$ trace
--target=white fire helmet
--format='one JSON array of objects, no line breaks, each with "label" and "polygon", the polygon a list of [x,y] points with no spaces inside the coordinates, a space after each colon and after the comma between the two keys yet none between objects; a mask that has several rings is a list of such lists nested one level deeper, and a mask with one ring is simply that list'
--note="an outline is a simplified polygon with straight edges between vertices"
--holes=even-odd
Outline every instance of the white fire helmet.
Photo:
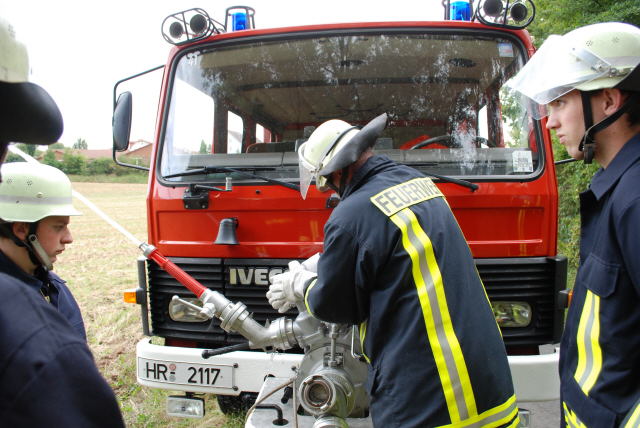
[{"label": "white fire helmet", "polygon": [[387,124],[387,114],[383,113],[372,120],[360,130],[360,129],[344,121],[335,119],[324,122],[313,132],[309,138],[298,150],[300,182],[300,191],[303,199],[306,197],[310,183],[315,179],[318,190],[324,192],[328,190],[327,177],[332,173],[346,167],[355,162],[364,151],[373,146]]},{"label": "white fire helmet", "polygon": [[614,87],[640,92],[640,85],[638,77],[640,60],[640,29],[630,24],[613,22],[590,25],[578,28],[562,36],[558,35],[549,36],[532,58],[506,85],[526,97],[523,101],[536,120],[547,115],[546,104],[573,90],[588,91]]},{"label": "white fire helmet", "polygon": [[324,122],[316,129],[305,143],[301,145],[298,151],[300,178],[300,193],[305,200],[311,180],[315,179],[318,190],[323,192],[328,190],[326,177],[317,174],[329,160],[330,161],[359,131],[357,128],[344,121],[335,119]]},{"label": "white fire helmet", "polygon": [[3,180],[0,184],[0,219],[6,222],[24,222],[33,223],[50,216],[69,216],[82,215],[72,206],[72,188],[68,177],[58,169],[47,165],[23,162],[14,162],[2,165],[1,170]]}]

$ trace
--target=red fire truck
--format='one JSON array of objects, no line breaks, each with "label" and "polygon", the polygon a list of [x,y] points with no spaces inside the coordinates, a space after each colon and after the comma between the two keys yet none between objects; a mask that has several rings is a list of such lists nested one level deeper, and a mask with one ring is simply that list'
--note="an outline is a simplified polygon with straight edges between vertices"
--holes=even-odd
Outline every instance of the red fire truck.
[{"label": "red fire truck", "polygon": [[[566,282],[566,258],[556,254],[558,199],[550,136],[543,123],[531,118],[505,84],[535,51],[525,27],[535,15],[532,1],[506,2],[487,0],[473,8],[467,1],[446,2],[444,21],[385,22],[317,25],[255,30],[253,8],[230,7],[222,25],[200,8],[169,15],[162,24],[163,37],[174,45],[164,69],[150,166],[147,197],[148,242],[207,288],[244,304],[253,318],[263,324],[278,317],[265,298],[270,275],[285,270],[290,260],[303,260],[322,250],[323,225],[340,199],[335,194],[318,192],[312,185],[305,201],[300,197],[297,149],[320,123],[335,117],[360,126],[385,111],[392,120],[373,150],[430,176],[445,194],[469,244],[504,338],[519,400],[529,401],[557,399],[557,356],[552,345],[560,339],[564,312],[558,297]],[[223,412],[251,404],[267,377],[288,377],[300,367],[304,351],[266,352],[233,348],[245,339],[199,313],[199,300],[153,262],[140,259],[137,296],[145,334],[157,339],[145,338],[137,345],[138,381],[145,386],[186,392],[185,399],[201,393],[216,394]],[[123,80],[114,87],[114,153],[127,149],[130,134],[132,94],[118,89]],[[227,352],[209,357],[205,351],[223,348]]]}]

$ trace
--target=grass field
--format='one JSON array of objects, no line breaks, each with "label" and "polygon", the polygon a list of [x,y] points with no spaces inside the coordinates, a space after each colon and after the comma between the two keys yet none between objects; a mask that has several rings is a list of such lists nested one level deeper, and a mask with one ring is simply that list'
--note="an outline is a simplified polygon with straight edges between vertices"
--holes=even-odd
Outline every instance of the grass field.
[{"label": "grass field", "polygon": [[[74,204],[84,215],[72,218],[70,225],[74,241],[59,258],[54,269],[68,284],[79,303],[86,324],[89,344],[101,372],[113,388],[118,398],[127,427],[217,427],[236,428],[244,425],[241,417],[226,417],[219,411],[214,396],[208,396],[206,402],[206,416],[202,419],[187,419],[168,417],[165,412],[166,396],[175,392],[151,389],[139,386],[136,382],[135,371],[135,345],[142,337],[139,306],[122,303],[122,290],[137,287],[136,259],[141,253],[133,244],[75,198]],[[146,184],[102,183],[73,182],[73,187],[140,240],[147,241],[145,198]]]}]

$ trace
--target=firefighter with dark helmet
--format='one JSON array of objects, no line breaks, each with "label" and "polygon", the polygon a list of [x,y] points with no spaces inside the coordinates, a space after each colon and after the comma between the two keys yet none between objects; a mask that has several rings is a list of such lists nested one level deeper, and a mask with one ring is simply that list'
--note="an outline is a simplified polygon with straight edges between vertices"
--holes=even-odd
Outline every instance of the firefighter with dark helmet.
[{"label": "firefighter with dark helmet", "polygon": [[640,29],[630,24],[612,22],[590,25],[573,30],[562,36],[550,36],[531,60],[508,84],[522,96],[532,110],[548,116],[546,126],[553,130],[572,158],[589,163],[594,159],[601,167],[593,177],[589,188],[580,194],[581,232],[579,265],[561,345],[560,360],[561,398],[564,425],[571,427],[640,427],[640,289],[640,111]]},{"label": "firefighter with dark helmet", "polygon": [[283,311],[302,298],[312,315],[324,321],[360,325],[360,338],[369,369],[367,386],[371,402],[371,415],[375,427],[402,427],[469,426],[516,427],[519,419],[510,371],[501,335],[466,241],[443,195],[434,183],[415,169],[395,163],[386,157],[374,155],[372,147],[387,126],[387,114],[381,114],[361,129],[341,120],[331,120],[320,125],[299,149],[301,191],[304,198],[312,179],[320,191],[332,189],[342,198],[324,227],[324,250],[317,263],[317,273],[301,264],[273,278],[267,296],[273,307]]},{"label": "firefighter with dark helmet", "polygon": [[16,40],[14,28],[0,17],[0,162],[4,161],[9,143],[14,142],[43,145],[48,145],[57,141],[63,130],[63,121],[60,111],[51,96],[40,86],[28,81],[29,65],[26,47]]},{"label": "firefighter with dark helmet", "polygon": [[[43,271],[54,262],[57,250],[50,252],[41,226],[46,219],[77,214],[71,205],[70,187],[53,168],[23,163],[19,165],[6,165],[2,167],[0,199],[0,217],[4,221],[0,249],[0,425],[10,427],[124,427],[116,397],[98,370],[83,336],[71,326],[59,306],[66,297],[59,287],[55,299],[35,283],[36,279],[21,266],[41,266]],[[4,161],[9,143],[50,144],[56,141],[62,133],[62,117],[56,104],[44,89],[28,81],[28,58],[26,48],[17,40],[13,27],[0,17],[0,164]],[[18,264],[4,252],[23,254]],[[49,233],[62,226],[57,223]]]}]

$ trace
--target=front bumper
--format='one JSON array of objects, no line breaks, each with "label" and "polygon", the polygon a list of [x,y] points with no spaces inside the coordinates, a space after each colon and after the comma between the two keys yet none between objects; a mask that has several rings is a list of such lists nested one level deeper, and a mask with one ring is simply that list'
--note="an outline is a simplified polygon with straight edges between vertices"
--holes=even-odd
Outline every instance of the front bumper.
[{"label": "front bumper", "polygon": [[[205,359],[201,357],[203,349],[162,346],[151,344],[150,338],[144,338],[136,345],[137,362],[148,360],[166,363],[184,363],[196,365],[233,366],[232,378],[226,387],[220,387],[176,384],[159,380],[151,380],[141,375],[144,368],[137,364],[137,379],[139,384],[154,388],[225,395],[238,395],[242,392],[260,392],[266,377],[289,378],[294,376],[304,356],[301,354],[237,351]],[[556,348],[555,352],[540,355],[522,356],[510,356],[508,357],[516,395],[519,402],[558,400],[560,389],[558,371],[559,354]]]},{"label": "front bumper", "polygon": [[560,383],[558,371],[559,355],[557,347],[552,353],[538,355],[508,356],[516,396],[519,402],[527,402],[557,400],[560,395]]},{"label": "front bumper", "polygon": [[[259,392],[266,377],[290,378],[294,376],[303,358],[303,354],[275,353],[236,351],[204,359],[202,355],[203,349],[164,346],[151,344],[150,338],[144,338],[136,345],[137,367],[136,373],[138,383],[148,387],[190,392],[207,393],[223,395],[238,395],[242,392]],[[224,382],[224,387],[193,385],[187,385],[160,380],[149,379],[148,367],[141,365],[141,361],[154,361],[167,365],[181,363],[196,366],[207,366],[230,367],[231,377],[228,382]]]}]

